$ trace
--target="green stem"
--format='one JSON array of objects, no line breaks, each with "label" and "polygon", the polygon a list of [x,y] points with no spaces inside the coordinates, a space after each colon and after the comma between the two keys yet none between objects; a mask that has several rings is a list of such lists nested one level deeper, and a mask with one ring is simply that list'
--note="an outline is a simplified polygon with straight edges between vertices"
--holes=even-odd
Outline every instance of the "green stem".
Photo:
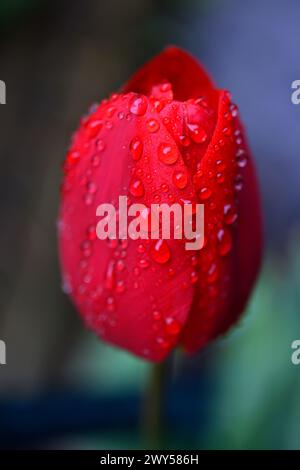
[{"label": "green stem", "polygon": [[164,424],[163,420],[164,400],[164,392],[166,377],[166,362],[153,365],[152,368],[148,385],[146,391],[143,405],[142,420],[142,428],[144,437],[146,442],[145,443],[148,449],[162,449],[164,441]]}]

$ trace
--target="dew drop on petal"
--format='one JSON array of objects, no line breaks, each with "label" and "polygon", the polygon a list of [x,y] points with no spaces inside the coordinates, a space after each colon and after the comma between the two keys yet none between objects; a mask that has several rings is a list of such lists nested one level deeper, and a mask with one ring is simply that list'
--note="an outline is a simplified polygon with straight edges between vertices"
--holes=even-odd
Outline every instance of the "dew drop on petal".
[{"label": "dew drop on petal", "polygon": [[107,268],[106,272],[105,281],[105,287],[108,289],[112,289],[114,288],[115,280],[114,265],[114,261],[110,261]]},{"label": "dew drop on petal", "polygon": [[218,266],[216,263],[212,263],[209,269],[208,268],[207,277],[207,282],[209,283],[213,283],[217,281],[219,277],[219,271]]},{"label": "dew drop on petal", "polygon": [[131,100],[129,108],[132,114],[140,116],[145,114],[145,113],[147,109],[147,98],[141,95],[135,95]]},{"label": "dew drop on petal", "polygon": [[190,275],[190,280],[192,284],[198,283],[197,282],[199,278],[198,273],[196,271],[192,271]]},{"label": "dew drop on petal", "polygon": [[157,309],[153,310],[153,313],[152,313],[154,320],[160,320],[161,318],[161,312],[158,310]]},{"label": "dew drop on petal", "polygon": [[224,219],[226,224],[230,225],[234,223],[237,219],[238,216],[236,211],[234,207],[230,204],[226,204],[224,207]]},{"label": "dew drop on petal", "polygon": [[81,244],[80,246],[82,253],[84,257],[88,257],[91,256],[92,252],[92,244],[90,240],[84,240]]},{"label": "dew drop on petal", "polygon": [[188,147],[191,143],[191,142],[188,136],[184,135],[180,135],[179,138],[180,144],[184,147]]},{"label": "dew drop on petal", "polygon": [[147,122],[147,124],[146,124],[148,132],[153,133],[157,132],[159,130],[160,126],[159,122],[155,119],[154,118],[150,118]]},{"label": "dew drop on petal", "polygon": [[96,142],[96,144],[97,150],[102,151],[105,149],[105,145],[102,139],[98,139]]},{"label": "dew drop on petal", "polygon": [[137,248],[137,251],[140,253],[144,253],[145,251],[145,246],[143,244],[139,244]]},{"label": "dew drop on petal", "polygon": [[96,120],[92,119],[94,120],[90,120],[85,124],[86,131],[91,138],[97,135],[97,134],[101,129],[103,125],[103,122],[100,120]]},{"label": "dew drop on petal", "polygon": [[149,261],[145,259],[140,259],[138,263],[140,268],[144,269],[149,267]]},{"label": "dew drop on petal", "polygon": [[167,143],[161,143],[158,148],[158,154],[159,160],[166,164],[170,165],[175,163],[178,159],[179,158],[179,154],[177,149],[174,145]]},{"label": "dew drop on petal", "polygon": [[89,193],[88,193],[84,195],[83,199],[85,204],[88,206],[92,205],[94,201],[94,197],[93,194]]},{"label": "dew drop on petal", "polygon": [[167,349],[169,347],[169,343],[165,338],[161,337],[157,337],[156,340],[156,341],[158,345],[161,349]]},{"label": "dew drop on petal", "polygon": [[100,164],[100,157],[97,155],[93,155],[91,159],[92,165],[94,167],[98,167]]},{"label": "dew drop on petal", "polygon": [[180,189],[184,189],[187,185],[188,179],[186,171],[182,171],[178,170],[180,171],[175,171],[173,174],[173,182],[176,187]]},{"label": "dew drop on petal", "polygon": [[243,187],[243,179],[242,175],[238,174],[235,178],[234,183],[234,187],[236,191],[241,191]]},{"label": "dew drop on petal", "polygon": [[191,139],[196,143],[205,143],[208,137],[207,133],[204,128],[200,126],[197,124],[188,124],[187,127],[188,127]]},{"label": "dew drop on petal", "polygon": [[206,200],[210,198],[212,193],[212,192],[209,188],[205,187],[203,187],[200,191],[200,199],[202,200]]},{"label": "dew drop on petal", "polygon": [[121,293],[123,293],[125,290],[125,284],[123,280],[119,280],[116,285],[116,292]]},{"label": "dew drop on petal", "polygon": [[231,250],[232,246],[232,238],[230,233],[228,229],[227,228],[223,228],[218,231],[217,235],[218,243],[218,251],[220,255],[220,256],[224,256],[228,254]]},{"label": "dew drop on petal", "polygon": [[130,185],[129,190],[131,195],[138,198],[142,197],[144,195],[145,191],[143,183],[140,179],[134,178],[133,178],[130,183]]},{"label": "dew drop on petal", "polygon": [[116,264],[116,269],[120,272],[121,272],[125,269],[125,265],[124,261],[120,260],[118,260]]},{"label": "dew drop on petal", "polygon": [[87,238],[90,240],[95,240],[97,236],[96,233],[96,227],[94,225],[90,225],[87,229],[86,232]]},{"label": "dew drop on petal", "polygon": [[181,329],[181,327],[178,321],[171,317],[167,317],[165,320],[165,330],[168,335],[172,336],[176,336],[180,333]]},{"label": "dew drop on petal", "polygon": [[86,188],[88,192],[88,193],[93,194],[95,194],[97,190],[97,186],[94,182],[90,181],[86,184]]},{"label": "dew drop on petal", "polygon": [[237,164],[240,168],[244,168],[247,164],[247,157],[245,151],[243,149],[239,149],[236,154],[236,160]]},{"label": "dew drop on petal", "polygon": [[150,251],[150,255],[152,259],[156,262],[160,264],[164,264],[168,262],[171,256],[170,247],[169,249],[168,243],[164,240],[160,239],[156,241],[155,241],[151,247]]},{"label": "dew drop on petal", "polygon": [[143,144],[140,138],[138,137],[134,137],[131,141],[130,146],[130,150],[133,160],[137,161],[138,160],[141,158],[143,151]]}]

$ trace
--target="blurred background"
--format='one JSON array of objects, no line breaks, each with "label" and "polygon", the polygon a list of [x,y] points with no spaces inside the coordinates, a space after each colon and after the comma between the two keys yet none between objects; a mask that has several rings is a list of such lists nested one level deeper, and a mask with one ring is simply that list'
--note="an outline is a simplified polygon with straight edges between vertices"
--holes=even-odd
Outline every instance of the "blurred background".
[{"label": "blurred background", "polygon": [[265,220],[266,253],[261,275],[243,320],[228,335],[191,359],[178,355],[172,365],[165,397],[164,410],[168,433],[167,448],[207,449],[300,449],[300,368],[291,363],[291,342],[300,338],[300,107],[291,103],[291,82],[299,78],[300,6],[299,0],[226,0],[164,0],[88,0],[0,0],[0,77],[7,85],[7,104],[0,107],[1,136],[0,149],[1,168],[0,173],[0,337],[7,344],[7,366],[0,366],[0,448],[133,449],[145,446],[139,430],[139,414],[151,366],[124,352],[102,344],[83,328],[81,321],[61,289],[56,244],[56,217],[59,199],[60,167],[72,132],[89,105],[114,91],[146,60],[170,43],[185,47],[205,64],[219,87],[230,89],[247,127],[261,183]]}]

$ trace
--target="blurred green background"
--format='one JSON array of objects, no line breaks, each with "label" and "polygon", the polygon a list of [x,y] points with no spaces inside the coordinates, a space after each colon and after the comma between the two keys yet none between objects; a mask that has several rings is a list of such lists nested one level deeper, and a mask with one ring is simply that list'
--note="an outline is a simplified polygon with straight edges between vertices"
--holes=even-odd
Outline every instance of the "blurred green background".
[{"label": "blurred green background", "polygon": [[0,147],[0,207],[2,223],[0,233],[0,337],[7,343],[7,365],[0,368],[0,448],[80,448],[95,449],[138,448],[146,445],[139,431],[139,414],[152,365],[99,342],[91,333],[85,331],[77,314],[61,290],[57,256],[55,224],[59,197],[60,167],[70,136],[80,117],[91,104],[117,89],[140,64],[169,43],[183,46],[199,57],[212,73],[220,87],[228,87],[239,105],[248,131],[261,183],[265,222],[266,252],[262,272],[246,312],[239,324],[225,337],[190,359],[178,352],[168,363],[168,385],[164,397],[164,414],[168,435],[166,446],[170,448],[228,449],[300,449],[300,368],[291,363],[291,342],[300,337],[300,216],[299,109],[290,102],[290,83],[300,78],[297,45],[300,39],[298,23],[300,4],[295,0],[284,2],[277,0],[180,1],[122,0],[98,1],[0,0],[0,79],[7,83],[7,104],[0,107],[1,132]]}]

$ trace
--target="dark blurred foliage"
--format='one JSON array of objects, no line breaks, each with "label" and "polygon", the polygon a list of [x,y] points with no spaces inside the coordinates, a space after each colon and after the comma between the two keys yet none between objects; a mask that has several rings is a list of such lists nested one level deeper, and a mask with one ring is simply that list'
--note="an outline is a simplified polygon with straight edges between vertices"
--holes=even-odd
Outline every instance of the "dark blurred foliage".
[{"label": "dark blurred foliage", "polygon": [[7,104],[0,107],[1,134],[0,213],[2,221],[0,235],[0,338],[7,342],[7,365],[0,368],[0,447],[136,448],[143,445],[138,429],[138,415],[150,368],[146,363],[101,343],[84,330],[76,312],[61,291],[57,256],[55,223],[59,199],[60,167],[70,136],[80,117],[90,106],[118,88],[139,65],[170,43],[184,46],[199,57],[211,72],[219,86],[230,88],[240,107],[257,163],[264,201],[268,253],[257,289],[242,323],[224,339],[192,358],[185,358],[179,354],[169,366],[170,384],[165,393],[165,417],[168,424],[170,448],[298,448],[300,404],[297,394],[299,383],[297,367],[290,363],[290,345],[300,332],[298,313],[300,302],[298,290],[300,274],[299,221],[299,108],[290,104],[290,84],[299,71],[297,49],[299,6],[298,2],[227,0],[202,1],[120,0],[100,1],[0,0],[0,49],[1,77],[7,84]]}]

